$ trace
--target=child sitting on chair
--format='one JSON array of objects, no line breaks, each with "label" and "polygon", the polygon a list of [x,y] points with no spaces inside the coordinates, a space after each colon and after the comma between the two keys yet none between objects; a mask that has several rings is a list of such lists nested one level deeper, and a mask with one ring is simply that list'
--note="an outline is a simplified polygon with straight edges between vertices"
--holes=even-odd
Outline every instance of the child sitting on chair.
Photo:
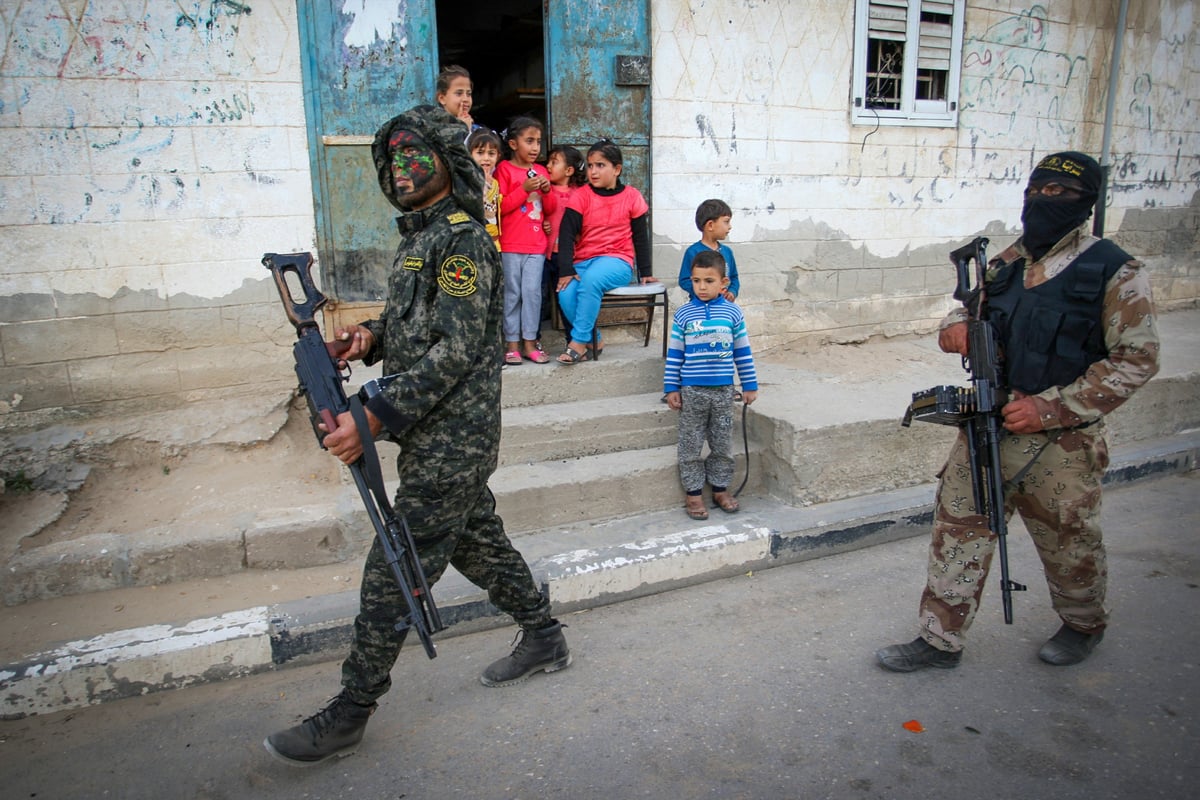
[{"label": "child sitting on chair", "polygon": [[[570,326],[570,337],[557,362],[568,365],[588,360],[600,354],[590,352],[593,331],[605,292],[629,284],[636,274],[641,284],[658,282],[652,275],[647,202],[637,189],[622,182],[623,159],[620,147],[606,138],[591,145],[586,156],[588,184],[571,195],[560,224],[557,292],[561,309]],[[603,349],[603,344],[596,344],[597,351]]]}]

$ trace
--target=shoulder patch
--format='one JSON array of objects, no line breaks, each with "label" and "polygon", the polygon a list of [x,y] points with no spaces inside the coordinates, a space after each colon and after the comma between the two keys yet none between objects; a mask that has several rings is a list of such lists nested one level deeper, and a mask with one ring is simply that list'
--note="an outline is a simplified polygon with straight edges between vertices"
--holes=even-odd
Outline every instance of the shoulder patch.
[{"label": "shoulder patch", "polygon": [[415,256],[406,256],[401,265],[404,270],[419,271],[423,268],[423,259]]},{"label": "shoulder patch", "polygon": [[447,216],[447,220],[452,224],[459,224],[470,221],[471,217],[466,213],[462,211],[455,211]]},{"label": "shoulder patch", "polygon": [[477,286],[477,280],[478,272],[475,264],[465,255],[457,254],[449,257],[441,265],[437,279],[439,287],[448,294],[454,297],[465,297],[475,293]]}]

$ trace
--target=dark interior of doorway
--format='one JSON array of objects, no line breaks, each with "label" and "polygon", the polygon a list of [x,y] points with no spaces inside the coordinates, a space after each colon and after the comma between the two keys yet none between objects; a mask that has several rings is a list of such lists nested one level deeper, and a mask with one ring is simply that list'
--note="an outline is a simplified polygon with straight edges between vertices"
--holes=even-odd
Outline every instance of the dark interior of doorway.
[{"label": "dark interior of doorway", "polygon": [[515,116],[530,115],[547,124],[543,14],[541,0],[436,0],[439,68],[451,64],[461,65],[470,72],[474,84],[472,116],[477,123],[501,132]]}]

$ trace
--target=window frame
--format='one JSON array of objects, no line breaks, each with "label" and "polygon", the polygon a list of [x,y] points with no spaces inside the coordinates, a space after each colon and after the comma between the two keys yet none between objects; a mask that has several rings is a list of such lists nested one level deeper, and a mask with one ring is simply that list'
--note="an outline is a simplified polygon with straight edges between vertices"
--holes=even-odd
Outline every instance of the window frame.
[{"label": "window frame", "polygon": [[[949,68],[946,74],[946,100],[920,100],[916,98],[918,59],[904,57],[900,75],[900,109],[867,108],[869,42],[886,40],[869,36],[870,9],[873,4],[894,5],[898,10],[897,0],[855,0],[854,52],[851,123],[855,125],[876,125],[953,127],[957,125],[964,30],[965,0],[940,0],[952,6]],[[906,26],[904,42],[907,56],[908,42],[916,42],[920,49],[921,10],[925,0],[898,0],[906,3]]]}]

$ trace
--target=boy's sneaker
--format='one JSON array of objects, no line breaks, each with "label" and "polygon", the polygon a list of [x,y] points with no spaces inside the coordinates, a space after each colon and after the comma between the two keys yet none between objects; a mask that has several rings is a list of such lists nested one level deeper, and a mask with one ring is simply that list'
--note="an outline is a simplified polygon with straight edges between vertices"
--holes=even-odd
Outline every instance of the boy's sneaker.
[{"label": "boy's sneaker", "polygon": [[363,737],[368,719],[377,707],[374,702],[369,706],[362,706],[350,700],[343,691],[325,707],[312,716],[305,719],[298,725],[270,735],[264,741],[264,746],[273,756],[293,766],[312,766],[335,756],[344,756],[352,754]]},{"label": "boy's sneaker", "polygon": [[919,636],[913,642],[888,646],[877,651],[876,655],[881,665],[887,669],[898,672],[911,672],[927,667],[949,669],[957,667],[961,661],[962,651],[950,652],[937,649]]},{"label": "boy's sneaker", "polygon": [[562,631],[563,625],[555,620],[546,626],[535,630],[522,629],[519,635],[520,639],[510,655],[493,663],[486,668],[480,679],[482,684],[489,687],[501,687],[519,683],[535,672],[543,670],[547,673],[558,671],[570,665],[571,656]]}]

